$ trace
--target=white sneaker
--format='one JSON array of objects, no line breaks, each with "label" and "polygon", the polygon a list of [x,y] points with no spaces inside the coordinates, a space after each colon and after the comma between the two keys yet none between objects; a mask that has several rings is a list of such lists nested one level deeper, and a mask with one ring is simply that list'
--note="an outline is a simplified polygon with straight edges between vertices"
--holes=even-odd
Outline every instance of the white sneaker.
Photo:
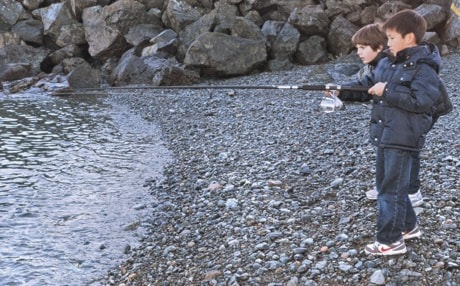
[{"label": "white sneaker", "polygon": [[423,203],[423,198],[419,188],[419,190],[414,194],[409,194],[409,198],[411,202],[413,207],[421,206]]},{"label": "white sneaker", "polygon": [[379,243],[377,241],[371,244],[368,244],[365,248],[365,253],[375,255],[392,255],[403,254],[407,252],[406,246],[404,240],[402,239],[400,240],[388,245]]},{"label": "white sneaker", "polygon": [[[415,194],[409,194],[409,198],[411,202],[413,207],[421,206],[423,203],[423,198],[421,193],[419,189]],[[374,188],[366,192],[366,197],[370,200],[376,200],[378,195],[376,188]]]},{"label": "white sneaker", "polygon": [[418,223],[417,223],[413,230],[407,231],[402,233],[403,239],[404,240],[408,240],[416,238],[420,238],[422,234],[422,232],[420,230]]},{"label": "white sneaker", "polygon": [[366,197],[370,200],[376,200],[378,195],[378,193],[376,189],[377,188],[374,188],[366,192]]}]

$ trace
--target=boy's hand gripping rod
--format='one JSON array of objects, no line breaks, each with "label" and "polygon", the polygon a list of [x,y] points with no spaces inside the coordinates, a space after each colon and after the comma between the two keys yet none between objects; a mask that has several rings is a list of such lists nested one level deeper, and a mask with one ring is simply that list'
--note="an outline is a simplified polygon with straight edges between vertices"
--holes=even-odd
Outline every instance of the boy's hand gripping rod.
[{"label": "boy's hand gripping rod", "polygon": [[[367,92],[368,87],[357,86],[337,85],[325,84],[327,85],[194,85],[172,86],[135,86],[113,87],[89,88],[74,89],[70,88],[66,88],[54,91],[51,95],[59,96],[76,95],[107,94],[102,91],[122,91],[116,93],[125,93],[126,91],[151,90],[183,89],[189,89],[193,90],[200,89],[272,89],[295,90],[324,91],[332,91],[336,90],[339,91],[343,90],[361,92]],[[95,93],[100,92],[102,93]]]}]

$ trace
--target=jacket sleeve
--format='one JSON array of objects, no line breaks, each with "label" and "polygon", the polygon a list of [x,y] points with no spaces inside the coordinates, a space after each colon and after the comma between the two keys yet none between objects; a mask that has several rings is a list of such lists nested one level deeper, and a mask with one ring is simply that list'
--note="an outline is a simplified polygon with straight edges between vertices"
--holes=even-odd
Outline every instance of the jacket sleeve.
[{"label": "jacket sleeve", "polygon": [[369,101],[372,97],[366,92],[356,92],[346,90],[340,91],[338,98],[339,97],[342,101],[351,101],[364,102]]},{"label": "jacket sleeve", "polygon": [[[340,92],[338,97],[343,101],[351,101],[364,102],[368,101],[372,99],[372,96],[366,92],[360,92],[354,91],[344,90]],[[372,86],[371,82],[371,78],[370,75],[365,76],[359,80],[350,82],[349,83],[345,83],[344,86]]]}]

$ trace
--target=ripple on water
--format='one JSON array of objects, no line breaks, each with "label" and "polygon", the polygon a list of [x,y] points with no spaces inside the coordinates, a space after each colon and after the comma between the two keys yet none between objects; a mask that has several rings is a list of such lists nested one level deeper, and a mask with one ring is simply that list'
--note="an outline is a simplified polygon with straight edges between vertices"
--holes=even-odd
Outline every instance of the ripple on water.
[{"label": "ripple on water", "polygon": [[27,96],[2,98],[0,94],[0,239],[0,280],[3,285],[87,285],[91,280],[102,278],[107,270],[123,259],[123,251],[127,244],[136,245],[143,233],[141,228],[126,230],[125,226],[147,219],[150,213],[149,200],[153,200],[144,185],[145,181],[161,177],[163,166],[169,161],[170,155],[162,144],[159,131],[155,125],[146,121],[126,108],[113,102],[110,98],[81,97],[75,98],[59,98],[44,96]]}]

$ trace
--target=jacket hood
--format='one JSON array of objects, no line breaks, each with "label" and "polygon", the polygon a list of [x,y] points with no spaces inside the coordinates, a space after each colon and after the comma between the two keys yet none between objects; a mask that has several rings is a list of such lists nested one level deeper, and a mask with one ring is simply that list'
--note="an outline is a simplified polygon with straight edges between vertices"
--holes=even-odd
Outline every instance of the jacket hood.
[{"label": "jacket hood", "polygon": [[424,42],[420,44],[420,48],[421,47],[425,49],[427,54],[427,58],[422,58],[418,61],[423,62],[424,62],[430,65],[435,69],[438,74],[440,70],[442,65],[442,61],[440,53],[438,48],[435,44],[426,42]]}]

